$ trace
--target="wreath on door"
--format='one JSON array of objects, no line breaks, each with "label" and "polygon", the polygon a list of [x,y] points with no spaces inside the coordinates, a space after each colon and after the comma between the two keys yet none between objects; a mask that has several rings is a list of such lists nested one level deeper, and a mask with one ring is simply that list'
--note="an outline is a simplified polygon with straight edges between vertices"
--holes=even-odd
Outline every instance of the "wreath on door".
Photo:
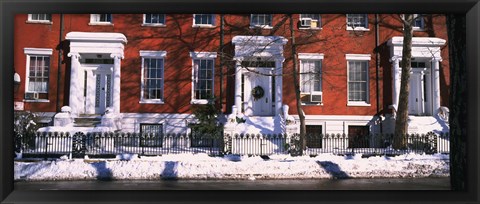
[{"label": "wreath on door", "polygon": [[261,86],[257,86],[253,88],[251,92],[251,94],[253,97],[255,101],[263,97],[264,95],[264,90]]}]

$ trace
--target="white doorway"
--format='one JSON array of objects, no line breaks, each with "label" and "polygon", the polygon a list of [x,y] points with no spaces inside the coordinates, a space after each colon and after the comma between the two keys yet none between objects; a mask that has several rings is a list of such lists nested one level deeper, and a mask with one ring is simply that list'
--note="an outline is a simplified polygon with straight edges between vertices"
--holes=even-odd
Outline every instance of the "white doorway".
[{"label": "white doorway", "polygon": [[85,81],[84,88],[84,100],[85,114],[104,114],[107,107],[112,107],[112,95],[113,91],[112,82],[113,81],[112,76],[113,64],[99,64],[97,65],[92,65],[84,66],[84,77]]},{"label": "white doorway", "polygon": [[[244,104],[246,104],[245,109],[245,114],[248,116],[273,116],[273,110],[274,98],[272,94],[273,84],[273,72],[274,68],[248,68],[252,71],[246,71],[244,74]],[[263,89],[263,96],[256,98],[252,95],[252,90],[256,87]]]},{"label": "white doorway", "polygon": [[426,65],[428,64],[424,62],[412,62],[412,69],[410,77],[410,81],[409,102],[408,109],[409,115],[422,116],[429,115],[433,114],[431,112],[432,101],[430,96],[431,92],[431,82],[430,78],[431,76]]}]

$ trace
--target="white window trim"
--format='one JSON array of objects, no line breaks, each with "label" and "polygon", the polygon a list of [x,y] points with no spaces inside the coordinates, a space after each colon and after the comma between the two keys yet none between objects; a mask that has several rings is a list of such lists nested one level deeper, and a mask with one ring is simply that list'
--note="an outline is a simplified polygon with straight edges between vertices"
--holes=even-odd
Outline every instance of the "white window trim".
[{"label": "white window trim", "polygon": [[365,22],[367,27],[352,27],[348,25],[348,18],[347,14],[345,15],[346,19],[346,30],[357,31],[370,31],[368,21],[368,14],[365,14],[366,16]]},{"label": "white window trim", "polygon": [[[156,51],[144,50],[140,50],[139,53],[140,53],[141,61],[141,86],[140,99],[139,103],[142,104],[164,104],[165,96],[164,92],[165,90],[164,84],[165,80],[164,75],[165,77],[165,60],[167,53],[166,51]],[[145,99],[144,96],[144,85],[145,87],[144,80],[144,58],[164,59],[163,60],[163,70],[162,83],[163,91],[162,89],[163,95],[163,99]]]},{"label": "white window trim", "polygon": [[[53,54],[53,49],[47,48],[24,48],[24,54],[26,54],[26,65],[25,84],[25,93],[29,92],[28,90],[29,78],[28,73],[29,75],[30,65],[30,57],[33,56],[48,56],[51,58],[52,52]],[[23,99],[24,102],[50,102],[49,99],[38,99],[34,100],[28,99]],[[37,93],[49,93],[47,88],[47,92],[34,92]],[[50,81],[50,76],[49,79]]]},{"label": "white window trim", "polygon": [[[369,65],[369,61],[371,61],[371,55],[369,54],[346,54],[347,66],[347,106],[367,106],[365,107],[371,106],[370,99],[370,88]],[[367,72],[366,93],[366,97],[367,95],[366,101],[349,101],[349,61],[367,61]]]},{"label": "white window trim", "polygon": [[419,19],[421,19],[422,27],[417,27],[412,25],[412,30],[415,31],[425,31],[425,21],[424,16],[423,16],[420,14],[415,14],[414,15],[414,20],[416,17],[417,19],[419,15],[421,15],[421,18]]},{"label": "white window trim", "polygon": [[165,23],[146,23],[146,14],[143,14],[143,19],[141,27],[142,26],[158,27],[166,27],[166,14],[162,14],[164,15],[164,19]]},{"label": "white window trim", "polygon": [[324,58],[324,54],[318,53],[298,53],[298,59],[305,60],[323,60]]},{"label": "white window trim", "polygon": [[[93,21],[94,17],[94,15],[99,15],[97,14],[90,14],[90,21],[88,25],[102,25],[111,26],[115,25],[111,22],[101,22]],[[113,15],[112,17],[112,22],[113,20]]]},{"label": "white window trim", "polygon": [[[318,60],[322,62],[323,65],[324,54],[322,53],[298,53],[298,57],[300,66],[302,66],[302,60]],[[305,103],[301,102],[302,105],[309,106],[323,106],[323,91],[324,90],[320,91],[322,94],[322,102],[320,103]],[[311,92],[301,92],[301,94],[311,94]],[[323,82],[322,77],[320,80],[321,84]],[[301,69],[302,71],[302,67],[300,67]],[[322,88],[323,89],[323,85]]]},{"label": "white window trim", "polygon": [[214,14],[209,14],[212,15],[212,24],[197,24],[195,19],[195,15],[197,14],[192,14],[193,20],[193,21],[192,27],[207,28],[215,28],[216,26],[216,15]]},{"label": "white window trim", "polygon": [[217,57],[217,53],[215,52],[190,52],[190,56],[192,59],[192,73],[191,82],[191,104],[208,104],[209,100],[205,99],[195,99],[194,96],[194,84],[195,78],[194,74],[195,74],[194,69],[195,63],[194,65],[194,60],[201,59],[206,59],[213,60],[213,67],[212,74],[213,80],[212,89],[213,93],[215,89],[215,58]]},{"label": "white window trim", "polygon": [[[250,14],[250,24],[249,28],[251,29],[255,28],[268,29],[273,29],[273,26],[271,25],[253,25],[252,22],[252,15],[253,15],[255,14]],[[271,17],[271,23],[273,23],[273,14],[269,14]]]},{"label": "white window trim", "polygon": [[28,14],[28,17],[26,22],[28,23],[32,23],[45,24],[52,24],[54,23],[50,20],[33,20],[32,18],[32,14]]}]

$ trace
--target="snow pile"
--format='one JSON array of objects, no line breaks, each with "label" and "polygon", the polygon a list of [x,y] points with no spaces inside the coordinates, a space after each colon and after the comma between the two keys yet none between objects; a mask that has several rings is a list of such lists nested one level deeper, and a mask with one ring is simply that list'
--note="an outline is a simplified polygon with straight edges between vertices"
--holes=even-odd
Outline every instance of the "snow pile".
[{"label": "snow pile", "polygon": [[307,156],[299,157],[292,157],[288,155],[275,155],[268,157],[253,157],[233,155],[227,155],[223,157],[211,157],[205,154],[182,154],[178,155],[168,155],[152,157],[138,157],[138,155],[120,155],[115,159],[59,159],[44,161],[36,161],[16,160],[14,166],[15,173],[14,180],[84,180],[107,179],[247,179],[251,180],[260,179],[299,179],[322,178],[390,178],[413,177],[449,177],[449,164],[448,155],[418,155],[410,154],[393,157],[374,157],[364,158],[360,155],[350,156],[338,156],[331,154],[323,154],[312,158]]}]

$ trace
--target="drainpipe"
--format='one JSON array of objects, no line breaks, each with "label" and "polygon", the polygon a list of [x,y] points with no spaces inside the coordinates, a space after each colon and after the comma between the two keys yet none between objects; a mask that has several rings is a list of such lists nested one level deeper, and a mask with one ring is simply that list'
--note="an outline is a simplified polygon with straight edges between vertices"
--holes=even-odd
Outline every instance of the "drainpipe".
[{"label": "drainpipe", "polygon": [[219,50],[220,56],[220,105],[222,113],[224,112],[223,107],[223,73],[224,59],[223,55],[224,33],[224,14],[220,14],[220,52]]},{"label": "drainpipe", "polygon": [[60,14],[60,25],[59,38],[59,42],[58,59],[58,64],[57,68],[58,70],[57,83],[57,87],[56,106],[56,112],[60,112],[61,109],[60,104],[60,90],[61,74],[61,67],[62,49],[63,49],[62,44],[63,38],[64,22],[64,18],[63,14]]},{"label": "drainpipe", "polygon": [[384,132],[383,131],[383,128],[381,116],[380,111],[380,98],[379,93],[380,95],[379,82],[379,73],[380,65],[379,46],[379,15],[377,14],[375,14],[375,48],[376,72],[376,111],[380,121],[380,133]]}]

